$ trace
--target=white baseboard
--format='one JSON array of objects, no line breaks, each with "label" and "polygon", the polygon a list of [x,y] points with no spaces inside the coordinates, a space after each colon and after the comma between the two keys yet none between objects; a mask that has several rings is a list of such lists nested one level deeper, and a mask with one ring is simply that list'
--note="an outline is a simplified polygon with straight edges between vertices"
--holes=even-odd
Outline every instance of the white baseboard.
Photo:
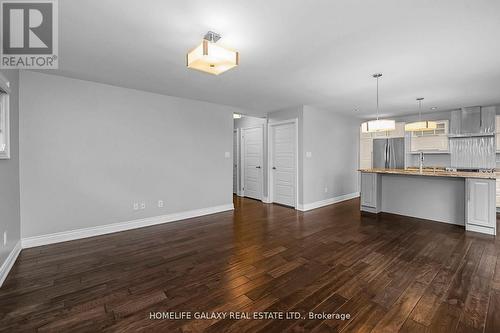
[{"label": "white baseboard", "polygon": [[144,227],[171,222],[207,215],[235,209],[233,203],[229,204],[188,211],[134,220],[93,227],[67,231],[44,235],[24,238],[22,240],[22,248],[28,248],[56,243],[96,236]]},{"label": "white baseboard", "polygon": [[296,209],[302,211],[307,211],[315,209],[336,203],[352,199],[360,196],[360,192],[355,192],[353,193],[347,194],[327,199],[311,203],[305,204],[299,204]]},{"label": "white baseboard", "polygon": [[3,264],[1,265],[0,270],[0,288],[7,277],[19,254],[20,253],[22,248],[21,245],[21,241],[18,241]]},{"label": "white baseboard", "polygon": [[496,229],[492,227],[487,227],[474,225],[470,224],[466,224],[465,227],[466,231],[470,231],[475,232],[486,234],[496,236]]},{"label": "white baseboard", "polygon": [[263,195],[262,202],[265,203],[272,203],[268,197],[264,196]]}]

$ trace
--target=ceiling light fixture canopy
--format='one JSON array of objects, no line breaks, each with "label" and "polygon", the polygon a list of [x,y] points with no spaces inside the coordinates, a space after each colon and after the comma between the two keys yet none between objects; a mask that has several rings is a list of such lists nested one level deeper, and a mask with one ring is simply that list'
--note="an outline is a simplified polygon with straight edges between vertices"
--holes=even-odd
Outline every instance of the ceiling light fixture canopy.
[{"label": "ceiling light fixture canopy", "polygon": [[390,131],[395,130],[395,120],[385,119],[379,119],[379,78],[382,77],[382,73],[377,73],[372,75],[376,79],[377,83],[377,116],[376,120],[372,120],[367,122],[362,123],[361,128],[362,132],[365,133],[377,132],[386,131]]},{"label": "ceiling light fixture canopy", "polygon": [[204,37],[203,41],[196,47],[187,54],[187,67],[193,69],[212,74],[218,75],[226,71],[239,65],[239,52],[226,48],[215,43],[222,37],[218,34],[209,30]]},{"label": "ceiling light fixture canopy", "polygon": [[410,131],[408,132],[416,131],[420,131],[433,130],[437,128],[437,123],[433,121],[422,121],[421,113],[422,107],[422,101],[425,99],[422,97],[420,97],[416,99],[418,103],[419,111],[419,121],[409,123],[405,124],[405,131]]}]

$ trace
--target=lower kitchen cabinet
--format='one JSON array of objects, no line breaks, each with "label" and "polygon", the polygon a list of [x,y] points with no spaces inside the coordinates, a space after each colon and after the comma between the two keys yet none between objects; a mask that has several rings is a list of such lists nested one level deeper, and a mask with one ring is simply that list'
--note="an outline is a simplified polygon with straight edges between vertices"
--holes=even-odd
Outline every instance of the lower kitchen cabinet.
[{"label": "lower kitchen cabinet", "polygon": [[364,211],[374,213],[379,213],[381,208],[381,195],[380,190],[381,186],[379,186],[380,179],[380,175],[376,173],[371,173],[361,172],[361,210]]},{"label": "lower kitchen cabinet", "polygon": [[496,149],[497,153],[500,153],[500,117],[498,114],[495,119],[496,119],[496,135],[495,133],[496,139]]},{"label": "lower kitchen cabinet", "polygon": [[496,182],[496,207],[500,207],[500,179],[497,179]]},{"label": "lower kitchen cabinet", "polygon": [[496,181],[493,179],[480,179],[468,178],[466,181],[466,230],[486,233],[496,235]]}]

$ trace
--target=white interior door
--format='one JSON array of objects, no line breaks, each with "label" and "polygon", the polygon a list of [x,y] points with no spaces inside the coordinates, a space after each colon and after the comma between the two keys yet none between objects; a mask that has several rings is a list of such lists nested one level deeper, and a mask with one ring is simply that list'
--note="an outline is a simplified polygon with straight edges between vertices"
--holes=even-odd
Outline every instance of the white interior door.
[{"label": "white interior door", "polygon": [[262,178],[263,166],[263,128],[261,127],[253,128],[243,129],[243,145],[244,175],[243,188],[244,196],[260,200],[262,199],[263,177]]},{"label": "white interior door", "polygon": [[271,126],[272,134],[271,151],[272,202],[295,207],[296,203],[296,130],[295,123],[288,123],[284,124]]},{"label": "white interior door", "polygon": [[238,194],[238,186],[239,188],[238,179],[238,147],[239,143],[238,136],[238,131],[234,129],[233,134],[233,192],[234,194]]}]

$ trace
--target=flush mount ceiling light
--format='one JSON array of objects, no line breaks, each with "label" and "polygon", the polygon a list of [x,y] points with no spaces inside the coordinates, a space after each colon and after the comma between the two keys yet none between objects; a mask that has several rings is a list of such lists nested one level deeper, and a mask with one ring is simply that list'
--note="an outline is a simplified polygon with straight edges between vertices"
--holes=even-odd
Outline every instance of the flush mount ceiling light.
[{"label": "flush mount ceiling light", "polygon": [[377,73],[372,75],[376,79],[377,83],[377,116],[376,120],[372,120],[367,122],[362,123],[361,129],[363,133],[379,132],[384,131],[390,131],[395,130],[395,120],[383,119],[379,119],[379,79],[382,75],[381,73]]},{"label": "flush mount ceiling light", "polygon": [[216,44],[221,37],[219,34],[209,31],[204,37],[203,41],[196,47],[187,54],[187,67],[193,69],[212,74],[218,75],[234,67],[239,65],[239,53]]},{"label": "flush mount ceiling light", "polygon": [[422,102],[424,98],[420,97],[416,99],[418,103],[419,109],[419,121],[406,124],[405,125],[405,131],[410,131],[408,132],[416,131],[420,131],[433,130],[437,128],[437,123],[433,121],[422,121],[421,118]]}]

